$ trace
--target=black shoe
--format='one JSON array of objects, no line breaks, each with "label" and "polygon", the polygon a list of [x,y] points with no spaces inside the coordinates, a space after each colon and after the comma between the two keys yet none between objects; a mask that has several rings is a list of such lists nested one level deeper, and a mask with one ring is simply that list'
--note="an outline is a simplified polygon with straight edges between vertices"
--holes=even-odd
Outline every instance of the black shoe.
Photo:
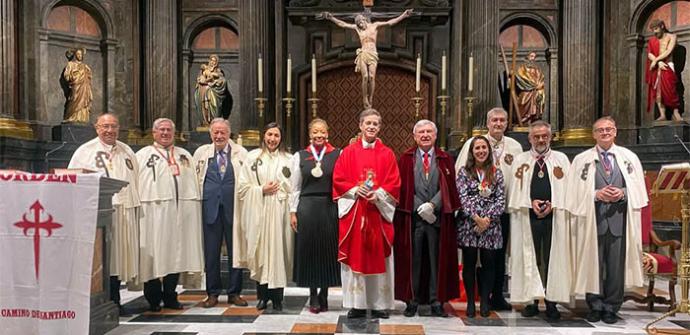
[{"label": "black shoe", "polygon": [[318,295],[318,299],[319,307],[321,312],[325,312],[328,311],[328,300],[327,295],[320,294]]},{"label": "black shoe", "polygon": [[490,315],[490,308],[488,304],[480,303],[480,316],[484,318],[489,317]]},{"label": "black shoe", "polygon": [[521,311],[521,315],[524,317],[532,317],[536,316],[539,312],[538,307],[538,305],[534,304],[528,304],[530,305],[526,305],[524,309]]},{"label": "black shoe", "polygon": [[589,322],[595,323],[593,322],[599,322],[601,319],[602,315],[601,311],[595,310],[591,310],[587,315],[585,319]]},{"label": "black shoe", "polygon": [[618,318],[615,313],[606,311],[603,311],[601,315],[601,320],[607,324],[615,324],[618,320]]},{"label": "black shoe", "polygon": [[475,303],[468,303],[467,306],[466,312],[466,316],[469,318],[474,318],[476,315]]},{"label": "black shoe", "polygon": [[503,297],[499,297],[501,298],[493,299],[491,301],[491,308],[492,310],[501,311],[508,311],[512,310],[512,305],[506,301]]},{"label": "black shoe", "polygon": [[283,310],[283,306],[281,301],[273,301],[273,310],[276,311],[281,311]]},{"label": "black shoe", "polygon": [[389,314],[387,311],[383,310],[371,310],[371,314],[372,318],[388,319],[389,318]]},{"label": "black shoe", "polygon": [[184,306],[178,301],[171,301],[173,302],[165,303],[164,302],[164,307],[169,309],[180,310],[184,309]]},{"label": "black shoe", "polygon": [[119,304],[118,303],[119,316],[122,317],[127,317],[132,316],[132,313],[127,310],[123,305]]},{"label": "black shoe", "polygon": [[561,318],[561,314],[558,310],[555,303],[550,302],[546,302],[546,310],[545,314],[549,320],[558,320]]},{"label": "black shoe", "polygon": [[149,311],[154,312],[160,312],[162,309],[160,305],[150,305],[149,310]]},{"label": "black shoe", "polygon": [[432,316],[441,317],[448,317],[448,314],[444,311],[443,306],[443,305],[439,303],[435,303],[431,305],[431,314]]},{"label": "black shoe", "polygon": [[406,308],[403,314],[406,317],[414,317],[417,312],[418,308],[418,304],[413,302],[412,303],[408,303]]},{"label": "black shoe", "polygon": [[256,306],[257,310],[263,310],[267,308],[267,300],[259,300]]},{"label": "black shoe", "polygon": [[366,310],[353,308],[349,310],[347,314],[347,318],[351,319],[354,318],[362,318],[366,316]]}]

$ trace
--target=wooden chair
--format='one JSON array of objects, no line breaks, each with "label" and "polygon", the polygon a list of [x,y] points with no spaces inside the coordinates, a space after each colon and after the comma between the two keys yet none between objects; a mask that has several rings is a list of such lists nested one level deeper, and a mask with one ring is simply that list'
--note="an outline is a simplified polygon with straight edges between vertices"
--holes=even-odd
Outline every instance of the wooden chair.
[{"label": "wooden chair", "polygon": [[[624,300],[633,300],[638,303],[647,304],[650,311],[653,311],[654,305],[656,303],[669,305],[669,311],[675,308],[676,302],[675,288],[677,281],[677,267],[678,261],[676,257],[676,251],[680,249],[681,243],[676,240],[661,240],[657,235],[653,229],[651,203],[650,185],[649,181],[646,177],[647,191],[650,198],[650,202],[648,206],[642,209],[642,218],[641,223],[643,248],[645,251],[643,258],[643,262],[645,267],[645,274],[649,281],[646,296],[642,297],[638,295],[626,292]],[[669,299],[662,296],[658,296],[654,293],[655,281],[657,277],[667,278],[669,282]],[[667,252],[668,256],[658,253],[659,248],[667,248]]]}]

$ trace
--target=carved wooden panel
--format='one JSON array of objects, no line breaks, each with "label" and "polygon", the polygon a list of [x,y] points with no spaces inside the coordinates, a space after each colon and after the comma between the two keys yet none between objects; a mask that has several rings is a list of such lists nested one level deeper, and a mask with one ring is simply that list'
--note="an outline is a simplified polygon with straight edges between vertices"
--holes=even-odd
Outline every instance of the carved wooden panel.
[{"label": "carved wooden panel", "polygon": [[[412,136],[412,128],[415,122],[415,108],[411,99],[414,95],[415,81],[415,76],[414,72],[390,66],[379,65],[376,78],[376,86],[373,107],[382,114],[383,121],[380,136],[383,142],[399,154],[414,144]],[[347,145],[350,139],[358,134],[358,116],[363,108],[361,82],[360,74],[354,72],[354,64],[350,66],[342,66],[318,75],[318,95],[319,101],[318,116],[326,120],[329,124],[330,142],[336,146],[341,148]],[[421,83],[421,94],[424,100],[420,112],[420,118],[428,118],[429,106],[434,106],[429,100],[430,87],[428,79],[422,78]],[[302,134],[306,134],[306,125],[312,118],[311,109],[307,108],[306,122],[302,126]],[[307,139],[306,135],[302,135],[302,143],[306,143]]]}]

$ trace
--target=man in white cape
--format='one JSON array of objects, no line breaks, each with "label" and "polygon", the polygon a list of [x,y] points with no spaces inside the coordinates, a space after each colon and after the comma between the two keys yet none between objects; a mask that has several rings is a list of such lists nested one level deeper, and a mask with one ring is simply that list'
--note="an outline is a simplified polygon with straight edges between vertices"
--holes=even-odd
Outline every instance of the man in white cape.
[{"label": "man in white cape", "polygon": [[175,125],[170,119],[160,118],[153,123],[153,133],[154,143],[139,150],[136,155],[139,166],[139,190],[142,207],[140,246],[140,277],[144,284],[144,294],[150,305],[150,310],[156,312],[161,310],[160,302],[163,301],[166,308],[177,309],[184,308],[177,299],[176,288],[181,273],[201,273],[203,268],[202,232],[201,221],[201,206],[196,173],[191,154],[183,148],[174,146]]},{"label": "man in white cape", "polygon": [[593,136],[597,144],[574,158],[567,179],[565,208],[570,212],[573,222],[572,226],[574,236],[573,247],[575,259],[572,270],[574,275],[573,289],[575,294],[586,294],[587,303],[590,309],[587,320],[591,322],[603,321],[610,324],[617,322],[616,314],[623,301],[623,295],[626,288],[643,286],[641,231],[641,209],[647,205],[648,201],[642,166],[638,158],[631,150],[613,144],[617,133],[615,121],[609,117],[602,117],[593,124]]},{"label": "man in white cape", "polygon": [[107,113],[99,116],[95,124],[96,133],[98,137],[85,143],[76,150],[71,159],[68,167],[86,169],[103,173],[107,177],[117,179],[130,183],[112,197],[113,212],[113,222],[109,230],[111,243],[109,243],[110,299],[118,305],[121,317],[129,314],[120,303],[120,281],[133,282],[138,281],[139,245],[139,218],[140,204],[138,192],[138,171],[139,167],[134,153],[128,145],[117,140],[119,131],[119,121],[115,115]]},{"label": "man in white cape", "polygon": [[543,121],[539,120],[530,124],[529,135],[531,150],[518,155],[513,164],[514,183],[509,195],[509,211],[511,215],[510,286],[511,303],[526,304],[522,312],[523,317],[531,317],[538,314],[538,300],[545,297],[546,314],[549,319],[556,320],[560,318],[560,314],[556,307],[556,302],[570,303],[570,259],[570,232],[568,216],[564,209],[565,182],[570,163],[566,155],[550,149],[551,135],[551,125]]},{"label": "man in white cape", "polygon": [[240,202],[237,195],[240,170],[247,156],[247,150],[230,139],[231,130],[229,121],[222,118],[214,118],[209,125],[210,136],[213,143],[200,146],[195,152],[193,159],[196,169],[200,193],[202,197],[202,212],[207,299],[203,303],[203,307],[208,308],[214,307],[218,302],[218,297],[222,291],[220,255],[224,239],[229,258],[228,281],[227,293],[228,297],[228,303],[238,306],[247,306],[247,302],[240,296],[242,288],[242,268],[246,263],[246,245],[244,233],[241,228],[240,217]]},{"label": "man in white cape", "polygon": [[[519,154],[523,152],[522,146],[514,139],[503,135],[507,128],[508,114],[503,108],[493,108],[487,112],[487,122],[488,134],[483,135],[489,142],[492,147],[493,161],[496,167],[501,169],[504,177],[505,190],[505,194],[508,195],[514,178],[512,172],[514,164],[514,160]],[[508,244],[508,239],[510,235],[510,219],[507,211],[501,218],[501,233],[503,241],[503,248],[497,251],[497,257],[495,263],[497,267],[495,273],[494,285],[491,291],[490,305],[492,310],[511,310],[512,306],[506,301],[503,295],[503,290],[506,272],[506,252]],[[459,154],[455,165],[456,175],[458,175],[460,169],[466,164],[471,140],[467,140],[464,144]],[[506,198],[507,206],[510,199]]]}]

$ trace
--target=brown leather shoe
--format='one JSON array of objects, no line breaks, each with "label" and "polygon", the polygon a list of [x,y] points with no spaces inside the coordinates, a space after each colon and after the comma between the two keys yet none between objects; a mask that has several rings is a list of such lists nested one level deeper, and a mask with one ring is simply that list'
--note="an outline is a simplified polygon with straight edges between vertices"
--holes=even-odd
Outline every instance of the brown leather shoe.
[{"label": "brown leather shoe", "polygon": [[242,307],[244,307],[248,306],[248,305],[247,301],[241,298],[241,296],[237,295],[232,295],[228,297],[228,303],[231,304]]},{"label": "brown leather shoe", "polygon": [[210,295],[203,301],[202,306],[205,308],[210,308],[216,306],[218,303],[218,298],[219,297]]}]

